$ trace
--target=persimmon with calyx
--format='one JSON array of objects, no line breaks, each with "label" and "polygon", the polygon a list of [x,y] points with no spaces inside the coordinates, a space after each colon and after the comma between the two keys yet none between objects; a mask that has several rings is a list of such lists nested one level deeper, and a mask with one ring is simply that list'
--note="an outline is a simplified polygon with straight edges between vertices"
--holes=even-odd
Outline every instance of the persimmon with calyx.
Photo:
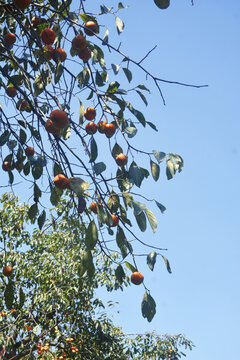
[{"label": "persimmon with calyx", "polygon": [[79,58],[83,60],[85,62],[87,62],[91,57],[91,51],[89,47],[86,47],[84,48],[80,50],[79,50],[78,54]]},{"label": "persimmon with calyx", "polygon": [[84,112],[84,116],[87,120],[92,121],[96,116],[96,111],[93,107],[89,107],[87,108],[86,108]]},{"label": "persimmon with calyx", "polygon": [[67,189],[69,185],[70,180],[65,176],[63,174],[59,174],[54,177],[54,183],[57,188],[62,189]]},{"label": "persimmon with calyx", "polygon": [[13,271],[13,267],[11,266],[6,266],[8,265],[4,266],[3,271],[3,275],[7,277],[10,277],[12,275]]},{"label": "persimmon with calyx", "polygon": [[112,225],[109,226],[114,227],[115,227],[119,224],[119,220],[117,216],[115,214],[111,214],[112,220],[113,221]]},{"label": "persimmon with calyx", "polygon": [[97,124],[97,128],[99,133],[105,133],[105,131],[106,123],[103,121],[99,121]]},{"label": "persimmon with calyx", "polygon": [[43,29],[40,35],[41,39],[44,44],[49,45],[53,44],[56,38],[56,34],[55,31],[49,28],[45,28],[44,31]]},{"label": "persimmon with calyx", "polygon": [[53,110],[50,115],[50,121],[51,119],[55,127],[60,128],[58,129],[63,129],[68,124],[69,120],[68,116],[66,112],[62,110],[60,110],[56,109],[58,110]]},{"label": "persimmon with calyx", "polygon": [[90,122],[86,124],[85,129],[88,134],[92,135],[96,133],[97,131],[97,126],[94,122]]},{"label": "persimmon with calyx", "polygon": [[115,133],[116,132],[116,128],[114,124],[110,123],[107,123],[105,126],[105,133],[108,138],[112,137]]},{"label": "persimmon with calyx", "polygon": [[65,50],[61,48],[56,48],[58,49],[54,49],[51,53],[53,60],[56,62],[61,61],[59,62],[64,62],[66,60],[67,56],[67,54]]},{"label": "persimmon with calyx", "polygon": [[96,22],[94,21],[87,21],[84,27],[84,32],[89,36],[93,36],[97,33],[99,33],[99,28]]},{"label": "persimmon with calyx", "polygon": [[7,172],[12,171],[14,168],[13,164],[9,163],[11,162],[5,161],[4,161],[2,165],[2,169]]},{"label": "persimmon with calyx", "polygon": [[128,157],[125,154],[121,153],[117,155],[115,159],[115,160],[117,164],[118,165],[122,167],[126,165],[128,161]]},{"label": "persimmon with calyx", "polygon": [[20,9],[23,10],[25,9],[30,5],[31,1],[32,0],[14,0],[14,4]]},{"label": "persimmon with calyx", "polygon": [[4,37],[4,41],[8,46],[12,46],[16,41],[16,35],[13,33],[8,33],[7,34],[6,33]]},{"label": "persimmon with calyx", "polygon": [[100,202],[99,201],[98,205],[96,201],[93,201],[89,206],[89,208],[93,213],[97,214],[98,212],[98,206],[102,206]]},{"label": "persimmon with calyx", "polygon": [[80,50],[86,47],[86,42],[87,44],[85,36],[80,35],[76,35],[73,39],[72,41],[72,45],[73,49],[78,50]]},{"label": "persimmon with calyx", "polygon": [[10,97],[12,98],[16,96],[17,95],[17,91],[15,87],[7,87],[6,90],[6,94]]},{"label": "persimmon with calyx", "polygon": [[143,281],[144,280],[144,276],[139,272],[133,272],[131,276],[131,282],[136,285],[140,285]]},{"label": "persimmon with calyx", "polygon": [[25,154],[27,157],[32,156],[34,155],[34,151],[35,152],[33,147],[27,147],[25,150]]},{"label": "persimmon with calyx", "polygon": [[52,134],[57,135],[60,133],[61,129],[55,126],[52,120],[47,120],[45,124],[45,128],[47,131],[48,132]]}]

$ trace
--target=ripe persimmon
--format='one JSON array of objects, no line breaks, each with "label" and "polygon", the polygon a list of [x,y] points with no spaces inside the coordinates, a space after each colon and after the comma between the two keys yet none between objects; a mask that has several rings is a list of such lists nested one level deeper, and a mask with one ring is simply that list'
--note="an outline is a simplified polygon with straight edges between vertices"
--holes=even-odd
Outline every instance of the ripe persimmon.
[{"label": "ripe persimmon", "polygon": [[64,62],[67,57],[67,54],[65,50],[61,48],[56,48],[58,49],[54,49],[51,54],[54,61],[56,62],[61,61],[59,62]]},{"label": "ripe persimmon", "polygon": [[97,131],[97,126],[94,122],[90,122],[86,124],[85,129],[88,134],[92,135],[96,133]]},{"label": "ripe persimmon", "polygon": [[84,116],[87,120],[92,121],[96,116],[96,111],[93,107],[89,107],[87,108],[86,108],[84,112]]},{"label": "ripe persimmon", "polygon": [[5,42],[8,46],[12,46],[16,41],[16,35],[13,33],[8,33],[4,36],[4,40]]},{"label": "ripe persimmon", "polygon": [[87,62],[91,57],[91,51],[89,47],[85,47],[85,48],[80,49],[78,53],[79,58],[83,60],[85,62]]},{"label": "ripe persimmon", "polygon": [[22,99],[19,104],[18,108],[20,111],[24,111],[29,107],[29,103],[24,99]]},{"label": "ripe persimmon", "polygon": [[23,10],[25,9],[30,5],[31,1],[32,0],[14,0],[14,4],[20,9]]},{"label": "ripe persimmon", "polygon": [[27,157],[35,155],[34,154],[34,148],[32,147],[27,147],[25,150],[25,154]]},{"label": "ripe persimmon", "polygon": [[97,212],[97,205],[100,206],[102,206],[100,202],[99,201],[98,205],[96,201],[93,201],[89,206],[90,210],[94,213],[97,214],[98,210]]},{"label": "ripe persimmon", "polygon": [[54,183],[56,187],[60,189],[64,189],[68,188],[69,184],[69,179],[65,176],[63,174],[59,174],[54,177]]},{"label": "ripe persimmon", "polygon": [[17,95],[17,91],[15,87],[7,87],[6,90],[6,94],[10,97],[12,98],[16,96]]},{"label": "ripe persimmon", "polygon": [[108,138],[112,137],[116,131],[116,129],[115,125],[111,123],[107,123],[105,126],[105,133]]},{"label": "ripe persimmon", "polygon": [[12,275],[13,271],[13,267],[11,266],[4,266],[3,271],[3,275],[7,277],[10,277]]},{"label": "ripe persimmon", "polygon": [[41,19],[40,18],[36,16],[37,17],[33,17],[31,20],[33,26],[36,27],[39,25],[40,25],[41,21]]},{"label": "ripe persimmon", "polygon": [[61,129],[55,126],[52,120],[47,120],[45,124],[45,128],[49,133],[57,135],[59,134]]},{"label": "ripe persimmon", "polygon": [[106,123],[103,121],[99,121],[97,124],[97,126],[98,132],[103,133],[105,133],[105,129]]},{"label": "ripe persimmon", "polygon": [[94,36],[94,34],[99,33],[99,29],[97,23],[94,21],[90,21],[86,22],[86,23],[84,27],[84,31],[86,35],[90,36]]},{"label": "ripe persimmon", "polygon": [[112,223],[111,227],[115,227],[119,224],[119,220],[117,216],[115,214],[111,214],[112,219],[113,223]]},{"label": "ripe persimmon", "polygon": [[43,29],[40,35],[41,39],[44,44],[49,45],[53,44],[56,38],[56,34],[55,31],[49,28],[45,28],[44,31]]},{"label": "ripe persimmon", "polygon": [[144,280],[144,276],[139,272],[133,272],[131,276],[131,282],[136,285],[140,285],[143,281]]},{"label": "ripe persimmon", "polygon": [[69,120],[67,113],[65,111],[56,109],[57,110],[53,110],[50,115],[50,121],[51,119],[54,125],[54,126],[60,129],[62,129],[68,124]]},{"label": "ripe persimmon", "polygon": [[7,172],[8,172],[14,169],[14,167],[10,162],[6,161],[4,161],[2,165],[2,169]]},{"label": "ripe persimmon", "polygon": [[73,49],[78,50],[79,50],[86,47],[86,40],[85,36],[80,35],[76,35],[73,39],[72,41],[72,45]]},{"label": "ripe persimmon", "polygon": [[128,161],[128,157],[125,154],[121,153],[117,155],[115,159],[115,160],[117,164],[118,165],[122,167],[126,165]]}]

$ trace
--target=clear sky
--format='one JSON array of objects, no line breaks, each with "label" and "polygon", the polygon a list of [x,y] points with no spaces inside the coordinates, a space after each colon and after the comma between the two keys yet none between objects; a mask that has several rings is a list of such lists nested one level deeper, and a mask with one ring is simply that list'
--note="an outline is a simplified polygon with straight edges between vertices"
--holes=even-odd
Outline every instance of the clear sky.
[{"label": "clear sky", "polygon": [[[129,333],[141,333],[148,331],[173,334],[183,333],[197,345],[187,358],[191,360],[215,360],[236,359],[239,341],[239,295],[239,257],[240,253],[239,238],[240,233],[239,210],[240,148],[239,139],[240,49],[239,45],[240,31],[240,3],[235,0],[195,0],[193,7],[190,0],[172,1],[168,10],[160,11],[153,2],[125,0],[124,5],[130,4],[130,8],[119,13],[125,24],[125,32],[118,38],[115,29],[110,34],[110,41],[118,45],[118,41],[122,41],[121,50],[138,61],[157,44],[156,49],[142,64],[153,74],[165,79],[195,84],[208,84],[210,87],[199,89],[163,84],[161,86],[166,102],[166,107],[162,103],[156,88],[150,80],[146,82],[143,75],[134,66],[129,69],[137,72],[132,82],[133,86],[143,82],[153,93],[148,97],[149,105],[146,109],[143,103],[136,99],[137,108],[145,113],[147,120],[155,123],[159,129],[158,133],[149,130],[147,137],[145,132],[140,130],[135,142],[147,149],[178,153],[183,157],[185,164],[183,171],[172,180],[167,181],[163,166],[160,181],[143,185],[141,192],[157,200],[166,206],[167,210],[163,216],[156,207],[150,205],[158,219],[158,231],[153,235],[150,229],[143,233],[137,232],[141,239],[154,245],[169,248],[166,254],[172,267],[172,275],[167,273],[163,262],[159,257],[153,272],[149,270],[143,257],[138,259],[139,268],[145,277],[146,284],[157,304],[157,313],[151,324],[141,317],[140,307],[144,291],[143,287],[132,286],[121,293],[99,293],[106,300],[117,300],[119,304],[113,314],[116,323]],[[103,3],[107,6],[114,3],[110,0]]]}]

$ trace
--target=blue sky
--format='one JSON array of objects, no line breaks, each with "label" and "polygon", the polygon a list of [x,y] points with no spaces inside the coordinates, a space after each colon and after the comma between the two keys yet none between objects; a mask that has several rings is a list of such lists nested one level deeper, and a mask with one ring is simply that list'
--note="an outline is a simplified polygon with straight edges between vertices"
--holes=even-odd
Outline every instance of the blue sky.
[{"label": "blue sky", "polygon": [[[110,25],[110,40],[116,45],[122,40],[122,51],[136,59],[140,59],[157,44],[157,48],[142,64],[153,74],[165,79],[195,84],[208,84],[210,87],[199,89],[163,84],[161,86],[166,102],[164,106],[152,81],[147,81],[137,68],[130,67],[134,74],[132,85],[143,83],[151,89],[152,93],[148,98],[149,106],[145,109],[143,103],[136,99],[136,107],[143,111],[147,120],[155,123],[159,129],[158,133],[149,130],[147,134],[140,129],[135,141],[147,150],[155,150],[178,153],[183,157],[185,164],[183,171],[172,180],[167,181],[162,167],[161,180],[156,183],[144,184],[141,192],[165,205],[167,210],[163,216],[157,208],[151,205],[158,219],[158,229],[154,236],[149,228],[145,233],[137,232],[141,239],[154,245],[168,248],[166,255],[171,263],[172,275],[168,274],[161,259],[157,260],[154,272],[149,271],[144,258],[138,258],[139,268],[145,277],[146,284],[157,303],[157,313],[151,324],[141,317],[140,306],[144,291],[143,287],[131,286],[122,293],[99,293],[106,300],[117,300],[119,304],[113,313],[115,321],[128,333],[141,333],[154,330],[158,333],[183,333],[195,343],[196,348],[186,357],[191,360],[236,359],[237,344],[239,344],[239,241],[240,230],[239,221],[239,178],[240,174],[239,115],[240,73],[239,66],[240,60],[239,41],[240,5],[236,0],[222,1],[195,0],[195,5],[191,7],[191,0],[172,1],[169,9],[162,11],[155,6],[153,0],[148,2],[141,0],[136,3],[130,0],[123,3],[131,5],[128,9],[118,13],[125,23],[125,32],[118,38],[115,30]],[[105,5],[113,4],[110,0]]]}]

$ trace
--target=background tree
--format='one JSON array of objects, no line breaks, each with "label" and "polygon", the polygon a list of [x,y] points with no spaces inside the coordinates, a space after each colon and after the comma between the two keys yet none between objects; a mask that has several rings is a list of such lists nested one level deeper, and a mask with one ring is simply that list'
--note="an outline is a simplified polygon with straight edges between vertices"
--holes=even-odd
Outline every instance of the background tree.
[{"label": "background tree", "polygon": [[[1,246],[0,263],[4,270],[0,277],[1,293],[5,295],[0,298],[0,339],[1,353],[4,359],[38,358],[63,360],[72,358],[84,359],[177,359],[181,357],[183,347],[191,349],[193,344],[182,335],[160,336],[154,333],[150,334],[125,335],[120,328],[116,327],[107,315],[108,311],[100,299],[96,298],[95,289],[99,286],[106,286],[108,290],[123,288],[129,284],[129,277],[122,270],[120,278],[116,262],[121,256],[115,252],[107,257],[102,255],[100,251],[96,249],[92,253],[86,252],[83,238],[85,230],[84,226],[79,226],[79,220],[77,215],[70,215],[67,206],[67,201],[63,199],[57,207],[58,212],[61,217],[52,223],[48,220],[42,230],[36,229],[29,231],[29,206],[18,202],[18,198],[5,193],[1,199],[0,220],[0,242]],[[95,265],[94,274],[92,261],[93,257]],[[7,261],[11,263],[12,267],[5,265]],[[115,304],[108,302],[109,308]]]}]

